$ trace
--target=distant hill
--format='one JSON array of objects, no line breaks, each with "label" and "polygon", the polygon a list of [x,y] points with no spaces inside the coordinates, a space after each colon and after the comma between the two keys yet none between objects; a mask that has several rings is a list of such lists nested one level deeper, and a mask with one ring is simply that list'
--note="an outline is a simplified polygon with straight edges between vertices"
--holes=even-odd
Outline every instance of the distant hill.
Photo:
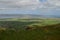
[{"label": "distant hill", "polygon": [[60,16],[58,15],[41,15],[29,14],[0,14],[0,18],[60,18]]}]

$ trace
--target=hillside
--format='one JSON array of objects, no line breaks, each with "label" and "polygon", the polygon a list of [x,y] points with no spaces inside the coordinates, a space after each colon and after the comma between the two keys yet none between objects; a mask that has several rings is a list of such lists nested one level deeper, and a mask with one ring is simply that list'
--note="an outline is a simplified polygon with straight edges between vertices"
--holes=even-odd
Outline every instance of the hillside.
[{"label": "hillside", "polygon": [[9,18],[5,19],[0,19],[0,40],[60,40],[60,20],[58,19],[27,19],[13,18]]}]

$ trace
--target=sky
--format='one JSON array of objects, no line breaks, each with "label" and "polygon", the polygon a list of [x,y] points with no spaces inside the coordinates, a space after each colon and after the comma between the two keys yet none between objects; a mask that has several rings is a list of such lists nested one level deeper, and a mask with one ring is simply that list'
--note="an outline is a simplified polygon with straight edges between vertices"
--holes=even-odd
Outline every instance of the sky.
[{"label": "sky", "polygon": [[0,14],[33,14],[46,15],[60,15],[60,0],[0,0]]}]

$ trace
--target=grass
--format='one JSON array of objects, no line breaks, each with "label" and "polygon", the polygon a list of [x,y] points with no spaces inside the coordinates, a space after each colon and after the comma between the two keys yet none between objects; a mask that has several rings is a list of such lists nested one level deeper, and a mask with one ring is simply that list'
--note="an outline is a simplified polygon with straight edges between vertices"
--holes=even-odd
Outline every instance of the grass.
[{"label": "grass", "polygon": [[[0,22],[0,40],[60,40],[59,36],[60,38],[60,19],[55,20],[57,19],[24,19],[16,18],[17,19],[12,18],[8,19],[10,18],[6,19],[1,19]],[[35,29],[29,29],[31,30],[24,28],[26,27],[35,27]]]}]

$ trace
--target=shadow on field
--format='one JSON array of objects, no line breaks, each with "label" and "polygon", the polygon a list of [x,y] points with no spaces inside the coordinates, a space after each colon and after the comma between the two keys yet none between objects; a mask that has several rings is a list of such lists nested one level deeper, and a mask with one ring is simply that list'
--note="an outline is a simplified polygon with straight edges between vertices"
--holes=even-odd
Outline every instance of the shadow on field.
[{"label": "shadow on field", "polygon": [[27,22],[15,21],[0,21],[0,27],[11,28],[23,28],[24,26],[29,25],[35,23],[39,23],[37,22]]}]

